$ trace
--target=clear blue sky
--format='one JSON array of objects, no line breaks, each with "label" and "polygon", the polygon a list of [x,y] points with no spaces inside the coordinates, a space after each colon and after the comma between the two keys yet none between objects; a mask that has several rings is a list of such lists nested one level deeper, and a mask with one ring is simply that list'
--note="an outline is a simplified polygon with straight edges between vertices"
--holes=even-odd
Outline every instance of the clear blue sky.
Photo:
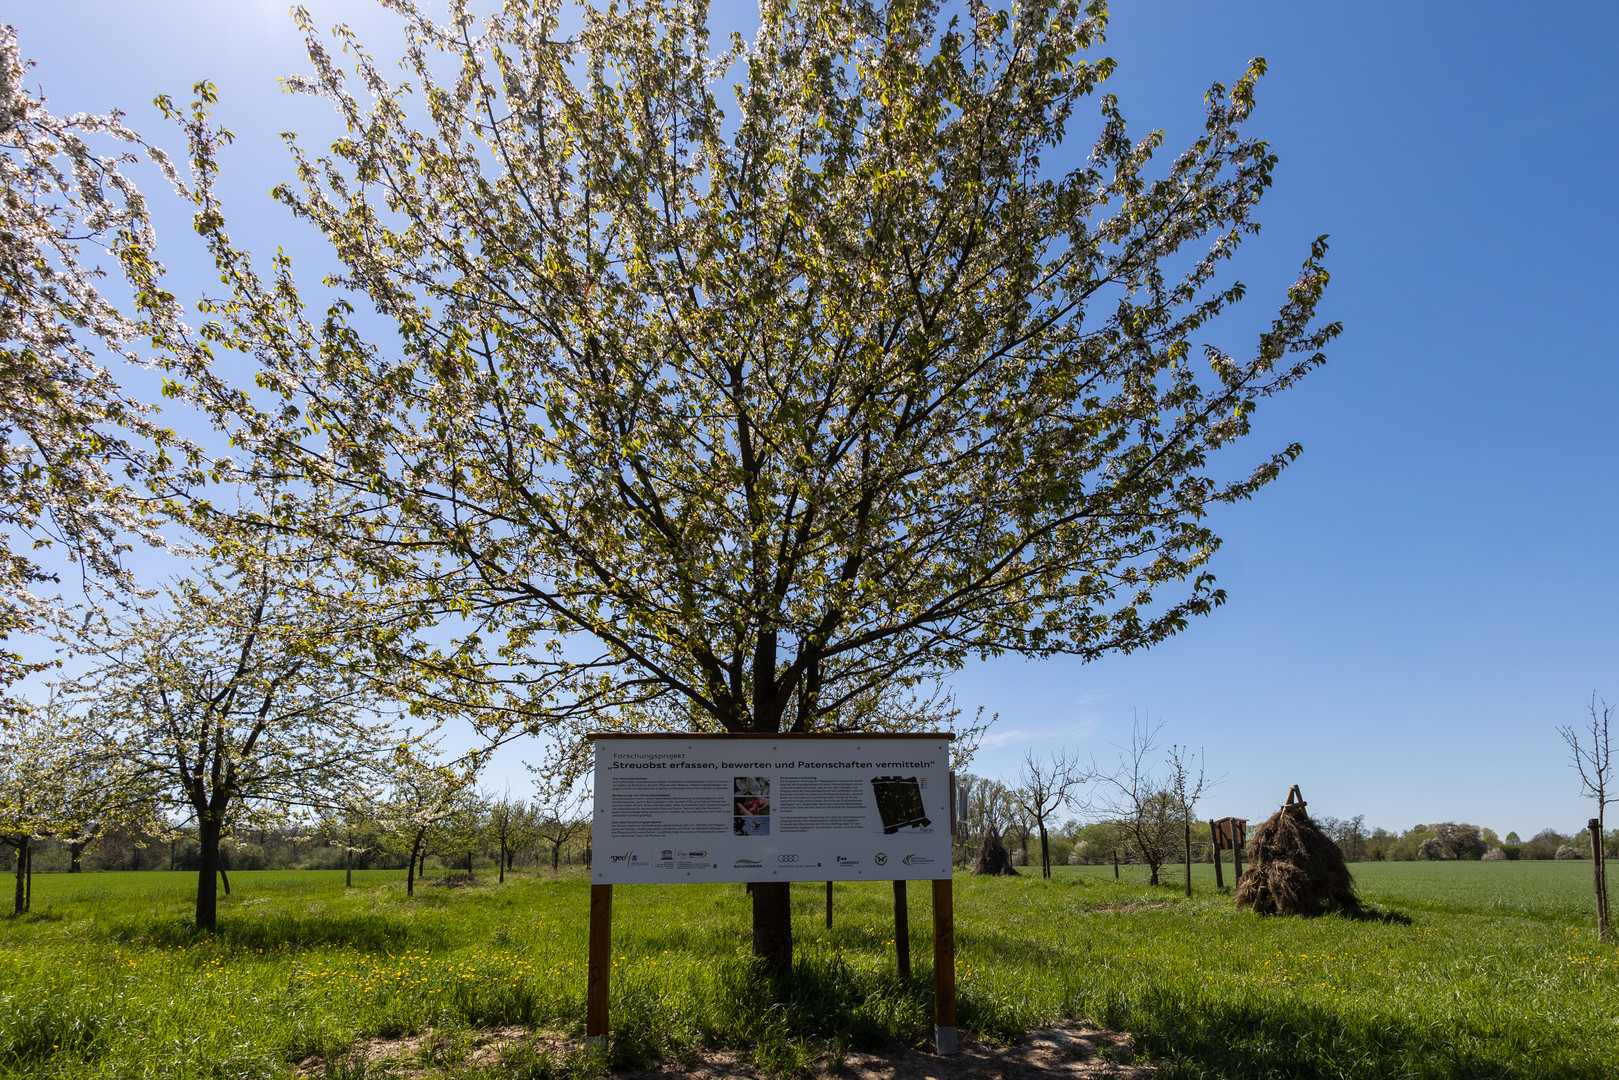
[{"label": "clear blue sky", "polygon": [[[1614,177],[1619,171],[1619,12],[1600,4],[1188,2],[1118,2],[1105,50],[1121,62],[1111,86],[1136,132],[1165,127],[1171,152],[1195,136],[1208,83],[1234,80],[1254,54],[1270,61],[1251,130],[1270,140],[1282,163],[1262,215],[1266,230],[1239,261],[1251,319],[1265,318],[1316,234],[1332,234],[1327,314],[1347,325],[1325,368],[1261,412],[1250,454],[1298,439],[1306,454],[1280,481],[1217,521],[1226,542],[1214,566],[1230,603],[1159,650],[1090,664],[1004,660],[968,668],[955,681],[962,703],[1001,714],[974,771],[1010,779],[1024,750],[1070,748],[1109,761],[1138,709],[1166,720],[1165,739],[1206,747],[1211,771],[1226,776],[1204,811],[1262,817],[1298,782],[1316,811],[1398,828],[1449,818],[1517,832],[1579,828],[1589,815],[1553,726],[1580,721],[1592,690],[1619,700],[1616,424],[1619,375],[1609,317],[1619,285]],[[274,133],[289,129],[315,134],[328,123],[319,104],[280,96],[273,79],[307,66],[281,2],[56,0],[9,13],[56,111],[125,109],[138,129],[174,146],[147,102],[159,90],[181,98],[200,77],[222,86],[221,118],[242,137],[228,161],[234,234],[256,248],[315,252],[264,196],[288,172]],[[367,2],[309,2],[320,24],[346,19],[379,42],[390,19]],[[165,233],[172,267],[186,263],[178,220]],[[722,18],[746,21],[743,0],[717,0]],[[525,786],[516,754],[494,778]],[[1076,117],[1077,148],[1090,141]]]}]

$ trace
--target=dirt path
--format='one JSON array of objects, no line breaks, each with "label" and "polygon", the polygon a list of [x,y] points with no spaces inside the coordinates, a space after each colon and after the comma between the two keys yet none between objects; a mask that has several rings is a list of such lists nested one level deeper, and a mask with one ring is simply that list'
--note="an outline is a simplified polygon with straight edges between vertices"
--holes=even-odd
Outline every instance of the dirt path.
[{"label": "dirt path", "polygon": [[[817,1063],[814,1080],[1047,1080],[1051,1078],[1112,1078],[1145,1080],[1154,1074],[1150,1067],[1133,1064],[1128,1034],[1105,1031],[1076,1020],[1031,1031],[1023,1043],[1010,1047],[990,1047],[964,1039],[960,1053],[946,1058],[900,1046],[881,1053],[847,1051],[841,1058],[824,1057]],[[556,1034],[506,1027],[447,1039],[428,1034],[395,1039],[371,1039],[352,1048],[347,1056],[351,1065],[363,1066],[367,1074],[410,1080],[431,1080],[446,1070],[481,1069],[498,1078],[502,1056],[528,1042],[560,1059],[579,1049],[577,1041]],[[732,1052],[710,1051],[680,1063],[670,1062],[653,1069],[610,1073],[611,1080],[765,1080],[761,1072]],[[295,1075],[309,1079],[326,1074],[326,1063],[317,1056],[301,1061]]]},{"label": "dirt path", "polygon": [[[885,1053],[847,1052],[841,1061],[823,1060],[816,1071],[817,1078],[844,1077],[853,1080],[1044,1080],[1048,1078],[1149,1078],[1154,1072],[1149,1067],[1132,1064],[1128,1035],[1103,1031],[1082,1022],[1067,1022],[1031,1031],[1023,1044],[994,1048],[964,1040],[960,1054],[945,1058],[901,1046]],[[694,1066],[667,1065],[655,1070],[615,1074],[617,1080],[672,1080],[676,1077],[700,1080],[761,1080],[763,1075],[731,1054],[716,1053],[701,1057]]]}]

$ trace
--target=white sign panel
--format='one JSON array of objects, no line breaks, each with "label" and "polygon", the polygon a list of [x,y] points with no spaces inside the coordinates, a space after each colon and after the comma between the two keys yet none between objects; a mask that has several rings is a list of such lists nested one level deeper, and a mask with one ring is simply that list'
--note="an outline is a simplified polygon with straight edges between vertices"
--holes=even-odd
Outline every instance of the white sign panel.
[{"label": "white sign panel", "polygon": [[596,736],[592,881],[606,883],[947,879],[951,876],[949,734],[906,736]]}]

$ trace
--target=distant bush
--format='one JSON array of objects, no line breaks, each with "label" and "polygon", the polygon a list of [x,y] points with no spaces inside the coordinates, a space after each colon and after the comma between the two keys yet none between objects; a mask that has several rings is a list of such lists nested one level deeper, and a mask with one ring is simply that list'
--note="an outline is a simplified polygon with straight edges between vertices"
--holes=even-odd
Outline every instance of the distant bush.
[{"label": "distant bush", "polygon": [[1568,838],[1551,829],[1546,828],[1521,845],[1521,858],[1533,860],[1555,858],[1560,846],[1567,846]]},{"label": "distant bush", "polygon": [[1469,860],[1480,859],[1484,854],[1487,846],[1482,837],[1480,827],[1466,823],[1443,822],[1428,827],[1431,834],[1418,845],[1415,856],[1419,859],[1434,860]]},{"label": "distant bush", "polygon": [[1564,844],[1555,851],[1555,860],[1578,860],[1584,858],[1584,855],[1574,847]]},{"label": "distant bush", "polygon": [[221,854],[228,870],[258,870],[266,868],[265,852],[258,844],[235,842],[226,842],[221,845]]},{"label": "distant bush", "polygon": [[1508,857],[1506,852],[1500,847],[1491,847],[1481,857],[1481,861],[1507,861]]}]

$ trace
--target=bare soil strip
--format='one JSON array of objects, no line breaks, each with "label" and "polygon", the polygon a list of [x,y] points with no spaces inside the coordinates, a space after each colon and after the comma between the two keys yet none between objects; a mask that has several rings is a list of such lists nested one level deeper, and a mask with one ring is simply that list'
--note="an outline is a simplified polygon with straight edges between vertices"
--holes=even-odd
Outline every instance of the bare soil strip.
[{"label": "bare soil strip", "polygon": [[[848,1051],[841,1055],[827,1054],[816,1062],[815,1078],[841,1077],[850,1080],[1044,1080],[1050,1078],[1118,1078],[1122,1080],[1144,1080],[1154,1075],[1151,1067],[1133,1064],[1129,1034],[1106,1031],[1080,1021],[1069,1021],[1031,1031],[1023,1043],[1005,1048],[963,1040],[960,1054],[946,1058],[899,1045],[881,1053]],[[458,1069],[485,1068],[497,1074],[502,1053],[519,1044],[533,1044],[559,1059],[581,1049],[578,1040],[547,1032],[528,1032],[519,1027],[503,1027],[456,1038],[425,1034],[392,1039],[372,1039],[356,1045],[346,1056],[351,1065],[364,1067],[368,1075],[386,1075],[405,1080],[432,1080],[452,1059]],[[613,1074],[618,1080],[765,1080],[765,1074],[731,1051],[710,1051],[654,1068]],[[295,1074],[303,1079],[324,1075],[326,1063],[316,1055],[301,1061]]]}]

